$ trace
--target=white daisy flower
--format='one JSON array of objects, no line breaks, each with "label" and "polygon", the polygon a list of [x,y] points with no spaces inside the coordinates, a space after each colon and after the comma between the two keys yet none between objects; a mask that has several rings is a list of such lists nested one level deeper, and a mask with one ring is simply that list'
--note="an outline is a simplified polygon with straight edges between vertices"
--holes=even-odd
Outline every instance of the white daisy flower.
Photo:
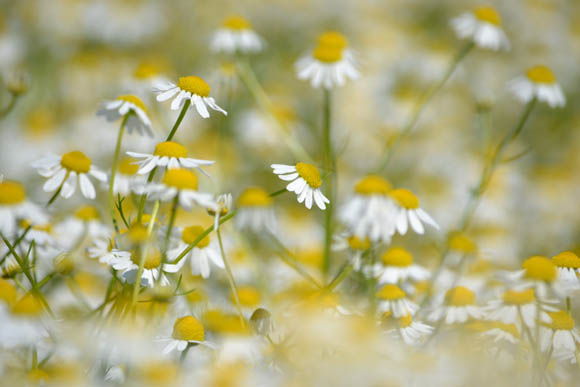
[{"label": "white daisy flower", "polygon": [[557,291],[555,285],[557,285],[558,272],[556,267],[553,262],[549,258],[541,256],[533,256],[522,262],[522,269],[514,272],[505,272],[500,274],[507,280],[511,282],[520,288],[533,288],[538,299],[542,300],[546,299],[550,290]]},{"label": "white daisy flower", "polygon": [[[204,278],[209,278],[211,272],[210,265],[210,261],[215,265],[221,269],[225,268],[223,259],[218,243],[207,234],[195,246],[178,264],[181,268],[186,260],[190,260],[192,275],[200,275]],[[181,230],[181,237],[176,246],[167,252],[168,260],[173,261],[204,232],[204,228],[200,226],[195,225],[186,227]]]},{"label": "white daisy flower", "polygon": [[368,175],[357,183],[354,190],[355,194],[345,204],[341,209],[339,214],[342,221],[349,229],[351,234],[361,239],[367,238],[374,242],[384,242],[388,243],[395,232],[396,222],[397,216],[399,209],[395,201],[388,195],[391,190],[391,186],[388,181],[377,175]]},{"label": "white daisy flower", "polygon": [[510,43],[505,33],[501,27],[501,18],[497,11],[492,7],[478,7],[472,12],[468,12],[452,20],[451,24],[457,35],[461,39],[470,39],[479,47],[496,51],[501,49],[510,50]]},{"label": "white daisy flower", "polygon": [[97,115],[105,117],[109,122],[114,122],[128,115],[125,126],[130,134],[135,130],[141,135],[145,134],[153,138],[152,125],[147,113],[147,108],[140,98],[134,95],[121,95],[116,100],[104,102],[103,106],[97,113]]},{"label": "white daisy flower", "polygon": [[558,284],[566,291],[571,291],[580,290],[580,259],[575,253],[568,251],[564,251],[553,257],[552,260],[557,269],[558,275]]},{"label": "white daisy flower", "polygon": [[376,296],[379,302],[378,307],[378,311],[382,313],[390,312],[393,316],[397,318],[415,314],[419,307],[418,305],[408,299],[405,292],[397,286],[392,284],[387,284],[380,289],[376,294]]},{"label": "white daisy flower", "polygon": [[101,222],[99,213],[96,207],[90,205],[86,205],[77,209],[73,216],[69,217],[55,226],[55,231],[61,244],[69,249],[73,248],[75,244],[80,242],[80,239],[84,236],[91,238],[104,237],[110,234],[109,228]]},{"label": "white daisy flower", "polygon": [[[486,312],[485,318],[489,320],[501,322],[505,324],[514,324],[520,328],[522,323],[529,327],[534,327],[538,313],[537,308],[539,301],[536,299],[534,289],[529,288],[524,290],[510,289],[505,291],[501,296],[501,300],[493,300],[489,302],[485,308]],[[547,304],[552,303],[556,301],[550,301],[542,300],[540,317],[546,316],[546,311],[555,311],[556,309]]]},{"label": "white daisy flower", "polygon": [[32,224],[40,224],[48,222],[48,217],[41,208],[27,199],[26,191],[23,185],[17,182],[5,180],[0,183],[0,233],[8,237],[12,237],[17,228],[19,221],[26,220]]},{"label": "white daisy flower", "polygon": [[567,102],[561,87],[557,82],[556,78],[551,69],[544,65],[539,65],[531,68],[527,71],[525,76],[519,76],[508,83],[508,88],[522,103],[527,103],[535,99],[542,102],[546,102],[551,107],[564,107]]},{"label": "white daisy flower", "polygon": [[[179,265],[165,264],[161,269],[162,257],[160,252],[154,248],[150,248],[145,259],[144,267],[141,279],[141,286],[146,287],[153,287],[156,281],[160,280],[161,287],[169,285],[169,281],[163,273],[176,273],[179,269]],[[123,279],[128,283],[135,283],[138,272],[141,256],[132,251],[129,257],[125,254],[117,254],[108,261],[109,265],[121,273]]]},{"label": "white daisy flower", "polygon": [[118,249],[114,249],[113,246],[112,240],[105,238],[97,238],[93,240],[93,245],[87,248],[88,256],[93,259],[97,259],[101,263],[111,265],[111,261],[115,260],[117,263],[120,259],[125,261],[131,258],[131,253],[127,251],[123,251]]},{"label": "white daisy flower", "polygon": [[153,154],[133,152],[127,152],[127,155],[142,160],[136,163],[139,167],[137,174],[143,175],[148,173],[157,167],[165,167],[169,169],[180,168],[197,168],[205,174],[205,173],[199,166],[212,165],[216,162],[215,161],[195,159],[187,157],[187,149],[182,145],[176,142],[170,141],[166,141],[157,144]]},{"label": "white daisy flower", "polygon": [[355,80],[360,77],[360,73],[357,68],[353,53],[347,47],[347,39],[340,33],[331,31],[323,34],[319,37],[317,46],[311,54],[305,56],[297,61],[295,65],[297,76],[300,80],[309,80],[312,87],[317,88],[321,86],[327,89],[331,89],[345,84],[346,79]]},{"label": "white daisy flower", "polygon": [[95,188],[89,178],[89,175],[103,182],[107,181],[107,175],[92,164],[91,160],[83,153],[79,151],[71,151],[60,156],[54,155],[49,155],[31,164],[38,172],[41,176],[49,178],[42,187],[45,192],[52,192],[60,189],[60,195],[64,198],[69,198],[75,193],[78,181],[83,196],[89,199],[94,199],[96,196]]},{"label": "white daisy flower", "polygon": [[393,334],[398,334],[403,340],[407,345],[417,345],[421,343],[424,338],[432,333],[434,329],[432,326],[422,323],[423,322],[414,321],[411,315],[407,314],[408,315],[398,318],[398,324],[399,328],[388,331]]},{"label": "white daisy flower", "polygon": [[577,348],[580,343],[580,336],[576,330],[574,320],[567,312],[563,311],[551,312],[548,313],[548,318],[544,318],[540,326],[540,336],[539,343],[542,351],[547,351],[552,348],[555,357],[572,359],[571,355],[576,354]]},{"label": "white daisy flower", "polygon": [[486,338],[492,338],[494,342],[498,343],[502,341],[507,342],[511,344],[515,344],[519,343],[520,339],[520,333],[516,325],[512,323],[493,322],[491,328],[480,334],[481,337]]},{"label": "white daisy flower", "polygon": [[217,209],[208,209],[209,214],[214,217],[214,230],[218,230],[220,217],[223,217],[231,211],[233,207],[233,202],[232,195],[229,193],[217,196],[215,200],[216,206],[217,204]]},{"label": "white daisy flower", "polygon": [[254,232],[267,231],[275,233],[277,229],[277,223],[273,207],[273,200],[265,190],[257,187],[251,187],[243,191],[237,199],[237,203],[238,211],[234,220],[236,226],[240,229],[248,229]]},{"label": "white daisy flower", "polygon": [[419,207],[419,200],[410,190],[404,189],[396,189],[389,192],[389,195],[396,201],[400,208],[396,221],[396,228],[400,235],[405,235],[408,230],[408,226],[410,223],[412,229],[418,234],[423,234],[425,230],[423,223],[428,224],[436,229],[440,229],[438,225],[426,211]]},{"label": "white daisy flower", "polygon": [[136,160],[132,158],[124,158],[120,161],[114,183],[113,190],[114,194],[120,194],[125,197],[139,188],[135,187],[142,187],[146,182],[146,176],[138,174],[139,167],[136,163]]},{"label": "white daisy flower", "polygon": [[445,300],[444,304],[437,306],[433,310],[428,316],[428,321],[438,321],[444,317],[445,324],[464,323],[470,318],[477,319],[484,317],[484,311],[475,304],[475,293],[471,290],[462,286],[458,286],[447,291],[445,295]]},{"label": "white daisy flower", "polygon": [[196,76],[188,76],[179,78],[177,86],[171,82],[158,83],[153,89],[156,94],[158,92],[157,101],[161,102],[174,98],[171,104],[171,110],[179,110],[185,102],[189,100],[192,106],[196,108],[201,117],[206,118],[210,117],[208,107],[227,116],[227,112],[218,106],[213,98],[209,97],[210,91],[210,86],[202,79]]},{"label": "white daisy flower", "polygon": [[254,53],[262,51],[265,46],[265,41],[253,30],[249,21],[240,16],[231,16],[225,20],[222,27],[216,31],[212,37],[210,46],[213,51],[218,53],[223,52],[229,54],[233,54],[237,52],[244,53]]},{"label": "white daisy flower", "polygon": [[280,180],[291,181],[286,187],[288,191],[297,193],[299,203],[305,202],[305,206],[310,210],[312,206],[313,200],[322,211],[326,209],[325,203],[331,203],[322,193],[320,189],[322,182],[319,170],[313,165],[301,162],[298,162],[295,166],[278,164],[272,164],[273,173],[279,176]]},{"label": "white daisy flower", "polygon": [[395,284],[409,279],[413,281],[424,281],[430,277],[430,271],[419,265],[413,263],[413,257],[409,252],[402,248],[397,247],[393,247],[385,252],[381,258],[384,269],[383,269],[378,281],[380,284],[385,283]]},{"label": "white daisy flower", "polygon": [[[368,250],[371,246],[371,242],[368,238],[362,239],[355,236],[349,236],[344,234],[342,235],[336,235],[332,248],[334,251],[349,250],[352,254],[352,263],[354,271],[359,271],[363,270],[366,275],[366,269],[363,265],[363,261],[362,257],[364,252]],[[370,270],[373,272],[375,270]]]},{"label": "white daisy flower", "polygon": [[158,341],[168,341],[168,343],[164,349],[162,354],[166,355],[175,350],[181,352],[191,345],[204,345],[213,349],[215,345],[209,342],[205,341],[205,331],[201,321],[190,315],[189,315],[176,319],[173,328],[171,338],[166,338],[158,339]]},{"label": "white daisy flower", "polygon": [[[12,300],[9,304],[0,303],[0,326],[3,326],[0,330],[0,348],[6,349],[15,348],[26,348],[37,345],[49,335],[45,325],[44,317],[44,311],[41,303],[32,293],[28,293],[17,299]],[[14,290],[14,298],[18,297],[16,291]],[[6,280],[5,284],[10,284]]]}]

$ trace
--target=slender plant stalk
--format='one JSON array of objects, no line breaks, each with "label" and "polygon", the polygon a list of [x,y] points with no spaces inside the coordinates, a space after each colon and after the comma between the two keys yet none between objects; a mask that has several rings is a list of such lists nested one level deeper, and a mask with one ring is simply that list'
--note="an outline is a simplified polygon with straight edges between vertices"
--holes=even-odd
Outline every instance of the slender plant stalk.
[{"label": "slender plant stalk", "polygon": [[191,103],[190,99],[186,99],[183,106],[181,111],[169,134],[167,138],[166,137],[166,141],[172,141],[172,140],[176,133]]},{"label": "slender plant stalk", "polygon": [[216,231],[218,239],[220,250],[225,267],[230,287],[231,287],[232,294],[234,298],[236,306],[242,326],[245,326],[246,323],[245,320],[239,299],[238,292],[234,277],[225,252],[219,226]]},{"label": "slender plant stalk", "polygon": [[128,112],[123,118],[119,129],[118,134],[115,150],[113,157],[113,161],[111,169],[111,176],[109,184],[109,200],[111,216],[112,222],[116,231],[119,231],[116,219],[115,212],[114,189],[114,184],[118,165],[121,147],[122,140],[125,130],[125,126],[131,112]]},{"label": "slender plant stalk", "polygon": [[336,195],[335,196],[336,170],[336,164],[332,144],[331,111],[331,93],[329,89],[324,89],[323,118],[323,148],[324,166],[327,173],[326,182],[326,190],[327,196],[330,202],[327,206],[325,213],[325,234],[323,256],[323,275],[327,275],[331,266],[331,246],[333,230],[333,217]]},{"label": "slender plant stalk", "polygon": [[60,193],[61,192],[64,185],[64,184],[68,178],[70,173],[68,170],[67,172],[61,183],[53,195],[49,200],[45,206],[45,208],[47,208],[51,206],[57,198]]}]

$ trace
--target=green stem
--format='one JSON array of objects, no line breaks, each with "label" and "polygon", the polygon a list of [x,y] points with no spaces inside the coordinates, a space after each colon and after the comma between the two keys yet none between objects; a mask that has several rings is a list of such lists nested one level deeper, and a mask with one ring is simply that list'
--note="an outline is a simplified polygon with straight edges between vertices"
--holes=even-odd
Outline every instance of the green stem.
[{"label": "green stem", "polygon": [[49,200],[45,206],[45,208],[47,208],[51,206],[52,204],[56,199],[60,193],[64,185],[64,184],[68,178],[70,173],[68,170],[63,180],[60,185],[57,189],[53,195]]},{"label": "green stem", "polygon": [[325,213],[325,234],[323,256],[323,275],[327,275],[331,265],[331,246],[333,230],[333,217],[335,196],[336,164],[332,147],[331,120],[331,95],[330,90],[324,88],[323,125],[323,148],[324,166],[327,172],[326,185],[326,190],[327,196],[330,202],[327,206]]},{"label": "green stem", "polygon": [[293,255],[282,243],[273,233],[269,233],[274,243],[282,252],[278,255],[282,260],[285,263],[308,281],[313,284],[316,288],[321,289],[322,285],[303,268],[299,262],[295,259]]},{"label": "green stem", "polygon": [[353,270],[354,269],[353,265],[349,262],[346,262],[342,267],[335,277],[332,280],[326,287],[326,290],[329,292],[333,291],[342,281],[348,277]]},{"label": "green stem", "polygon": [[242,326],[245,326],[245,318],[244,318],[241,306],[239,299],[238,292],[234,277],[225,252],[219,226],[216,231],[218,239],[220,250],[224,264],[226,270],[229,283],[235,302],[236,306]]},{"label": "green stem", "polygon": [[167,138],[166,137],[166,141],[171,141],[175,135],[177,130],[179,127],[191,103],[190,99],[186,99],[186,100],[179,115],[170,132]]},{"label": "green stem", "polygon": [[122,139],[125,130],[125,126],[130,114],[133,113],[127,113],[123,118],[119,129],[118,134],[111,170],[111,176],[109,186],[109,199],[110,205],[111,217],[115,230],[119,231],[115,215],[114,189],[114,185],[117,169],[121,147]]},{"label": "green stem", "polygon": [[[167,251],[169,247],[171,234],[174,226],[178,208],[179,202],[179,192],[173,200],[170,215],[170,217],[165,237],[163,248],[161,263],[158,270],[162,271],[164,266],[167,261]],[[157,282],[161,281],[161,272],[158,278]]]}]

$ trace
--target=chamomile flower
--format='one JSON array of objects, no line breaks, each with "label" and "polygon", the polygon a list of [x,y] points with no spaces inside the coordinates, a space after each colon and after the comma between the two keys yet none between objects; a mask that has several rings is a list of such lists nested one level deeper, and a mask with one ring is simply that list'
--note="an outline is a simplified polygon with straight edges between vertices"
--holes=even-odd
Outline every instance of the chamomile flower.
[{"label": "chamomile flower", "polygon": [[12,236],[16,230],[19,220],[27,220],[33,224],[47,223],[48,218],[41,208],[28,200],[26,191],[23,185],[15,181],[4,180],[0,182],[0,233],[6,236]]},{"label": "chamomile flower", "polygon": [[498,321],[507,324],[515,324],[520,327],[522,323],[529,327],[534,327],[538,315],[537,306],[541,305],[541,317],[545,316],[547,311],[555,311],[556,309],[549,305],[550,301],[543,300],[541,304],[535,297],[535,292],[533,288],[519,290],[515,289],[509,289],[503,292],[500,300],[493,300],[488,303],[486,308],[486,319],[494,321]]},{"label": "chamomile flower", "polygon": [[159,341],[170,341],[163,350],[163,354],[166,355],[175,350],[181,352],[191,345],[205,345],[211,348],[215,348],[214,344],[205,341],[205,331],[201,321],[190,315],[175,319],[171,338],[166,339],[162,339]]},{"label": "chamomile flower", "polygon": [[[211,272],[210,261],[219,268],[224,269],[225,267],[219,246],[209,235],[205,235],[195,246],[178,264],[181,268],[186,260],[190,260],[192,275],[200,275],[204,278],[209,278]],[[184,250],[198,239],[204,231],[203,227],[196,225],[186,227],[181,230],[181,237],[176,246],[167,252],[168,259],[174,262]]]},{"label": "chamomile flower", "polygon": [[405,249],[398,247],[392,247],[384,253],[381,259],[384,269],[380,275],[379,279],[379,283],[388,283],[395,284],[409,279],[413,281],[422,281],[428,279],[430,276],[430,272],[422,266],[413,263],[413,256]]},{"label": "chamomile flower", "polygon": [[213,199],[213,195],[208,193],[198,192],[198,179],[194,172],[187,169],[179,169],[171,169],[167,170],[161,182],[148,184],[141,188],[140,192],[146,193],[151,199],[155,200],[168,201],[174,199],[177,195],[180,205],[187,209],[191,209],[194,203],[206,208],[217,210],[217,205]]},{"label": "chamomile flower", "polygon": [[240,229],[248,229],[254,232],[267,231],[274,233],[278,229],[273,207],[273,200],[266,191],[258,187],[251,187],[244,190],[237,199],[237,204],[238,212],[234,220],[236,226]]},{"label": "chamomile flower", "polygon": [[317,88],[321,86],[327,89],[331,89],[345,84],[346,79],[355,80],[359,78],[360,74],[356,67],[353,53],[347,48],[348,44],[346,37],[337,32],[329,31],[319,36],[317,45],[311,54],[305,56],[297,61],[295,65],[297,75],[300,80],[309,80],[312,87]]},{"label": "chamomile flower", "polygon": [[[149,248],[144,259],[144,268],[141,279],[141,286],[150,287],[154,286],[155,281],[160,280],[160,283],[163,287],[169,285],[169,281],[163,272],[174,273],[179,270],[179,266],[165,263],[161,269],[162,258],[161,254],[157,249]],[[121,274],[124,280],[130,283],[135,283],[141,258],[141,255],[132,250],[129,257],[124,254],[117,254],[110,259],[109,263],[113,269],[118,270]]]},{"label": "chamomile flower", "polygon": [[564,288],[571,290],[576,290],[580,289],[580,258],[572,252],[568,251],[564,251],[553,257],[552,260],[557,269],[558,275],[558,281],[562,284]]},{"label": "chamomile flower", "polygon": [[418,234],[423,234],[425,230],[423,223],[428,224],[436,229],[440,229],[438,225],[429,214],[419,207],[419,200],[410,190],[404,189],[396,189],[389,192],[389,195],[396,201],[400,208],[396,221],[396,228],[400,235],[405,235],[408,229],[408,224]]},{"label": "chamomile flower", "polygon": [[[349,250],[352,254],[352,263],[354,271],[359,271],[363,270],[366,274],[367,268],[363,268],[363,261],[362,257],[364,252],[368,250],[371,246],[371,242],[368,238],[362,239],[352,235],[350,236],[346,234],[335,236],[335,240],[333,244],[332,249],[337,251],[344,250]],[[369,267],[372,273],[373,267]]]},{"label": "chamomile flower", "polygon": [[147,113],[147,108],[140,98],[134,95],[121,95],[116,100],[104,102],[103,106],[97,113],[97,115],[103,116],[110,122],[114,122],[128,115],[125,125],[129,133],[136,131],[141,135],[145,134],[153,138],[152,125]]},{"label": "chamomile flower", "polygon": [[457,35],[461,39],[470,39],[479,47],[496,51],[502,49],[509,50],[510,44],[504,31],[501,26],[501,18],[498,12],[492,7],[477,7],[473,12],[468,12],[452,20],[451,24]]},{"label": "chamomile flower", "polygon": [[305,202],[305,206],[310,210],[312,207],[313,200],[322,211],[326,209],[325,203],[331,203],[322,193],[320,189],[322,185],[322,181],[319,170],[313,165],[301,162],[298,162],[295,166],[279,164],[271,164],[274,174],[278,175],[280,179],[292,182],[287,185],[286,189],[297,194],[299,203]]},{"label": "chamomile flower", "polygon": [[213,165],[215,161],[195,159],[187,157],[187,149],[182,145],[176,142],[170,141],[166,141],[157,144],[153,154],[140,153],[136,152],[127,152],[127,155],[142,160],[136,163],[140,166],[139,167],[137,174],[143,175],[148,173],[156,167],[166,167],[167,169],[182,168],[197,168],[201,170],[200,166],[209,165]]},{"label": "chamomile flower", "polygon": [[546,102],[551,108],[560,107],[564,107],[566,103],[566,99],[560,85],[558,84],[555,76],[550,68],[544,65],[539,65],[529,68],[525,75],[517,77],[508,83],[508,88],[522,103],[527,103],[535,99],[542,102]]},{"label": "chamomile flower", "polygon": [[210,97],[210,87],[202,78],[195,76],[179,77],[177,85],[171,82],[158,83],[153,89],[156,94],[158,92],[157,101],[162,102],[174,98],[171,104],[171,110],[176,110],[180,109],[186,100],[190,100],[192,107],[194,105],[201,117],[206,118],[210,117],[208,107],[227,116],[227,112],[217,105],[214,98]]},{"label": "chamomile flower", "polygon": [[103,237],[110,234],[109,228],[101,222],[99,212],[97,208],[91,205],[85,205],[78,208],[73,215],[67,218],[62,222],[57,224],[55,227],[56,234],[59,235],[62,245],[71,248],[84,235],[90,238]]},{"label": "chamomile flower", "polygon": [[463,323],[471,318],[476,319],[481,319],[484,315],[483,310],[475,304],[475,293],[471,290],[462,286],[458,286],[447,291],[445,295],[444,304],[435,307],[428,316],[428,321],[437,321],[443,318],[446,324]]},{"label": "chamomile flower", "polygon": [[397,318],[415,314],[419,307],[418,305],[408,299],[405,292],[397,286],[393,284],[387,284],[380,289],[376,294],[379,303],[378,310],[382,313],[390,312],[393,316]]},{"label": "chamomile flower", "polygon": [[553,262],[549,258],[541,256],[532,256],[524,261],[522,264],[522,269],[517,271],[504,274],[507,278],[507,279],[516,283],[522,287],[533,288],[537,297],[542,300],[546,299],[547,294],[549,289],[553,289],[553,286],[556,282],[558,275],[557,269]]},{"label": "chamomile flower", "polygon": [[520,333],[517,326],[515,324],[511,323],[496,322],[494,321],[489,328],[489,329],[482,333],[481,332],[481,337],[488,337],[493,339],[495,343],[504,342],[508,342],[512,344],[517,344],[520,340]]},{"label": "chamomile flower", "polygon": [[232,209],[233,200],[232,195],[228,193],[229,194],[224,194],[220,195],[215,199],[215,203],[218,207],[215,209],[208,209],[209,214],[214,217],[214,230],[218,230],[220,217],[224,216],[229,213]]},{"label": "chamomile flower", "polygon": [[349,232],[361,239],[367,238],[374,242],[389,242],[395,231],[397,215],[399,211],[398,206],[389,194],[391,190],[391,186],[388,181],[377,175],[368,175],[357,183],[354,189],[355,193],[340,210],[340,217],[342,221],[349,229]]},{"label": "chamomile flower", "polygon": [[242,17],[235,15],[227,18],[220,29],[218,29],[212,37],[210,46],[213,51],[218,53],[223,52],[228,54],[232,54],[237,52],[244,53],[254,53],[262,51],[265,46],[265,42],[253,29],[249,21]]},{"label": "chamomile flower", "polygon": [[93,259],[97,259],[101,263],[111,265],[112,259],[117,261],[122,260],[126,261],[131,259],[131,253],[127,251],[123,251],[118,249],[113,248],[112,240],[108,238],[101,237],[99,238],[95,238],[92,245],[87,248],[87,252],[89,257]]},{"label": "chamomile flower", "polygon": [[43,187],[44,192],[52,192],[60,189],[60,195],[64,198],[70,198],[75,192],[78,184],[84,197],[88,199],[94,199],[96,195],[95,189],[89,177],[89,175],[103,182],[107,180],[106,174],[92,164],[92,160],[83,153],[79,151],[71,151],[60,156],[54,155],[49,155],[31,164],[36,169],[41,176],[48,178]]},{"label": "chamomile flower", "polygon": [[416,345],[420,343],[424,338],[432,333],[434,329],[432,326],[422,323],[423,322],[414,321],[411,315],[408,314],[397,319],[399,328],[391,331],[393,333],[397,332],[403,340],[407,345]]},{"label": "chamomile flower", "polygon": [[565,355],[575,354],[580,343],[580,336],[575,328],[575,323],[573,318],[565,311],[561,310],[556,312],[548,312],[548,318],[543,319],[540,326],[540,336],[539,343],[542,351],[548,351],[549,348],[553,348],[554,354],[557,357],[572,358]]},{"label": "chamomile flower", "polygon": [[136,160],[132,158],[123,158],[119,163],[118,169],[114,183],[113,190],[115,194],[120,194],[125,197],[139,188],[135,187],[142,187],[146,181],[146,177],[137,173],[139,169],[139,165],[136,164]]}]

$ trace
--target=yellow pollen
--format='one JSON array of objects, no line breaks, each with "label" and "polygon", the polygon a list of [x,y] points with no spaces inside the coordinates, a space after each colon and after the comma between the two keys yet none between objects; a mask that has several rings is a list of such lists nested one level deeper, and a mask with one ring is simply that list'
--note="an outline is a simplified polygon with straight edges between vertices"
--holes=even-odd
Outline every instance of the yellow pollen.
[{"label": "yellow pollen", "polygon": [[492,7],[479,7],[475,9],[474,13],[477,19],[481,21],[486,22],[498,26],[501,24],[501,18],[498,12]]},{"label": "yellow pollen", "polygon": [[169,169],[165,174],[162,181],[165,185],[179,189],[197,190],[198,186],[198,181],[197,177],[194,172],[186,169]]},{"label": "yellow pollen", "polygon": [[542,324],[554,330],[573,330],[575,325],[573,318],[565,311],[561,310],[556,312],[548,312],[549,317],[552,319],[551,323],[544,323]]},{"label": "yellow pollen", "polygon": [[261,188],[255,187],[250,187],[243,191],[240,195],[237,201],[238,206],[243,207],[267,207],[272,205],[273,200],[266,191]]},{"label": "yellow pollen", "polygon": [[376,293],[376,297],[385,300],[398,300],[406,297],[405,292],[397,286],[395,285],[389,284],[387,285],[386,285],[382,288]]},{"label": "yellow pollen", "polygon": [[23,202],[26,198],[26,192],[24,188],[20,183],[9,181],[0,182],[0,205],[12,205],[17,204]]},{"label": "yellow pollen", "polygon": [[201,322],[192,316],[184,316],[186,317],[179,318],[174,322],[172,337],[177,340],[192,341],[204,341],[205,334],[203,324],[202,326]]},{"label": "yellow pollen", "polygon": [[[182,234],[182,241],[187,244],[191,244],[196,241],[197,238],[204,232],[204,228],[195,224],[194,226],[190,226],[183,229]],[[197,244],[196,247],[203,248],[207,247],[210,243],[210,239],[209,234],[201,239]]]},{"label": "yellow pollen", "polygon": [[229,29],[241,31],[242,30],[247,30],[252,28],[251,24],[248,20],[241,16],[236,15],[228,18],[224,21],[223,26]]},{"label": "yellow pollen", "polygon": [[552,84],[556,82],[556,79],[551,69],[544,65],[539,65],[531,68],[526,72],[527,76],[532,82],[546,84]]},{"label": "yellow pollen", "polygon": [[30,293],[24,296],[19,300],[12,306],[12,313],[18,315],[30,316],[34,316],[38,315],[42,311],[42,307],[40,301]]},{"label": "yellow pollen", "polygon": [[338,32],[334,31],[327,31],[320,35],[317,40],[318,46],[331,47],[329,48],[343,49],[347,47],[348,43],[346,37],[342,34]]},{"label": "yellow pollen", "polygon": [[574,269],[580,268],[580,259],[577,255],[569,251],[565,251],[560,253],[552,258],[552,262],[558,267]]},{"label": "yellow pollen", "polygon": [[70,171],[73,171],[79,173],[88,173],[90,169],[91,165],[91,160],[83,153],[79,151],[72,151],[63,155],[61,159],[61,166]]},{"label": "yellow pollen", "polygon": [[502,296],[504,303],[511,305],[521,305],[533,303],[535,300],[535,295],[534,290],[530,288],[522,291],[510,290],[505,291]]},{"label": "yellow pollen", "polygon": [[[162,258],[160,253],[158,251],[154,251],[148,253],[145,259],[144,268],[149,270],[157,268],[161,265]],[[141,255],[134,252],[131,253],[131,261],[137,265],[141,264],[140,263]]]},{"label": "yellow pollen", "polygon": [[195,76],[188,76],[184,77],[180,77],[178,81],[178,87],[182,90],[184,90],[192,94],[198,95],[202,97],[208,97],[210,93],[210,87],[202,78]]},{"label": "yellow pollen", "polygon": [[313,52],[313,57],[321,62],[328,63],[332,63],[340,61],[342,58],[342,49],[340,48],[328,46],[318,45]]},{"label": "yellow pollen", "polygon": [[98,220],[99,218],[99,213],[97,209],[93,206],[89,205],[87,205],[80,207],[75,213],[75,217],[83,221],[87,222],[93,220]]},{"label": "yellow pollen", "polygon": [[182,145],[178,143],[170,141],[165,141],[167,142],[162,142],[157,144],[155,148],[154,154],[155,156],[175,158],[182,158],[187,156],[187,152],[186,148]]},{"label": "yellow pollen", "polygon": [[118,169],[119,172],[126,175],[135,175],[140,167],[136,164],[134,164],[136,160],[131,158],[125,158],[120,161]]},{"label": "yellow pollen", "polygon": [[389,182],[385,179],[380,176],[376,175],[368,175],[357,183],[355,187],[355,192],[362,195],[381,195],[386,196],[390,192],[392,188]]},{"label": "yellow pollen", "polygon": [[549,282],[556,280],[557,272],[556,267],[553,262],[549,259],[545,257],[541,256],[533,256],[524,261],[522,267],[525,271],[524,278],[532,280],[537,280]]},{"label": "yellow pollen", "polygon": [[400,328],[406,328],[410,326],[411,326],[412,322],[413,322],[412,317],[410,314],[407,314],[407,316],[400,317],[398,320],[398,323]]},{"label": "yellow pollen", "polygon": [[474,292],[467,288],[462,286],[458,286],[453,289],[448,290],[446,294],[446,301],[449,306],[454,306],[459,307],[473,305],[475,304],[475,296]]},{"label": "yellow pollen", "polygon": [[128,236],[130,240],[134,243],[141,243],[147,241],[147,240],[149,236],[148,232],[147,227],[141,224],[134,224],[130,229],[128,233]]},{"label": "yellow pollen", "polygon": [[131,103],[145,112],[147,112],[147,109],[145,105],[141,99],[134,95],[122,95],[117,98],[117,99],[123,101]]},{"label": "yellow pollen", "polygon": [[315,188],[319,188],[322,184],[322,182],[319,171],[314,165],[301,162],[296,164],[296,169],[300,177],[301,177],[307,182],[310,187]]},{"label": "yellow pollen", "polygon": [[449,241],[448,241],[450,249],[464,253],[473,253],[477,251],[477,247],[475,243],[461,232],[453,232],[449,237]]},{"label": "yellow pollen", "polygon": [[16,301],[17,296],[17,292],[15,287],[8,281],[0,278],[0,300],[10,305],[15,301]]},{"label": "yellow pollen", "polygon": [[413,265],[413,256],[409,252],[402,248],[397,247],[393,247],[386,251],[381,258],[384,265],[388,266],[392,266],[405,267]]},{"label": "yellow pollen", "polygon": [[[241,305],[245,307],[253,307],[257,306],[260,302],[261,297],[259,291],[255,287],[249,286],[242,286],[238,288],[238,297]],[[235,300],[232,293],[231,299],[234,303]]]},{"label": "yellow pollen", "polygon": [[415,209],[419,207],[419,201],[417,197],[408,189],[396,189],[389,192],[390,196],[394,198],[400,206],[406,209]]},{"label": "yellow pollen", "polygon": [[355,236],[349,236],[347,240],[350,248],[354,250],[359,250],[364,251],[369,249],[371,245],[370,241],[367,237],[363,240]]}]

